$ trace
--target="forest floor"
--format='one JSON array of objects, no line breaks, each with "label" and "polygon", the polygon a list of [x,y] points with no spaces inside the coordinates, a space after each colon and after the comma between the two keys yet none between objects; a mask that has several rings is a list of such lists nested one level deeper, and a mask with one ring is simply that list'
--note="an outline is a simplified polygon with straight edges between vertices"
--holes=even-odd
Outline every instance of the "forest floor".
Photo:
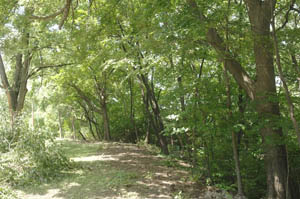
[{"label": "forest floor", "polygon": [[60,143],[66,155],[74,161],[75,169],[73,169],[62,177],[49,183],[23,188],[16,191],[21,199],[122,199],[129,199],[139,198],[143,199],[150,198],[156,199],[169,198],[199,198],[201,187],[193,183],[188,172],[190,166],[183,162],[166,157],[152,152],[145,147],[132,144],[112,142],[112,143],[105,142],[87,143],[68,140],[61,140]]}]

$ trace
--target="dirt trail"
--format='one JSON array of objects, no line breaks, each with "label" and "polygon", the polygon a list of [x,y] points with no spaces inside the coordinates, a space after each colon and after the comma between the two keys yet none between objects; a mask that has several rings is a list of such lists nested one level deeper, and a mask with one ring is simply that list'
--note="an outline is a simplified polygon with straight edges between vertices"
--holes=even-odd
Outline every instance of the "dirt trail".
[{"label": "dirt trail", "polygon": [[191,182],[187,171],[188,166],[182,162],[176,162],[157,155],[153,155],[143,147],[138,147],[137,145],[120,143],[82,143],[70,141],[63,141],[62,146],[65,150],[67,155],[78,165],[81,165],[77,169],[60,180],[34,187],[28,187],[17,191],[21,199],[104,199],[139,198],[143,199],[150,198],[156,199],[179,198],[198,198],[199,194],[196,185]]}]

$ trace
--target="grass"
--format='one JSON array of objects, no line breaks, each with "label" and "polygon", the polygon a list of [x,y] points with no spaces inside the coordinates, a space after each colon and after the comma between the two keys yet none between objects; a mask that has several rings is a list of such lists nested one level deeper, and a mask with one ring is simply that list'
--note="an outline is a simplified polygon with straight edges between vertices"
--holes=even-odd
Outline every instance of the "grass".
[{"label": "grass", "polygon": [[60,143],[62,150],[67,157],[71,158],[88,156],[98,154],[100,150],[104,147],[99,143],[88,143],[82,144],[79,142],[67,140],[59,140],[58,142]]},{"label": "grass", "polygon": [[65,174],[64,177],[56,179],[50,183],[36,186],[24,187],[19,190],[26,194],[22,197],[32,197],[35,195],[49,195],[49,197],[80,199],[101,198],[109,197],[115,195],[118,190],[125,186],[130,186],[134,185],[138,176],[136,173],[113,168],[110,167],[106,162],[97,160],[81,161],[81,158],[92,157],[101,155],[102,145],[98,143],[90,143],[82,144],[78,142],[70,141],[59,141],[61,145],[62,149],[66,156],[72,159],[76,159],[75,168],[70,172]]},{"label": "grass", "polygon": [[182,170],[173,160],[153,152],[155,148],[150,151],[147,147],[123,143],[85,143],[68,140],[58,140],[59,144],[65,155],[73,161],[74,169],[67,171],[61,176],[48,183],[33,186],[19,187],[17,191],[21,199],[109,199],[113,198],[118,199],[157,198],[175,198],[180,199],[184,198],[192,188],[190,183],[185,180],[188,176],[187,172]]}]

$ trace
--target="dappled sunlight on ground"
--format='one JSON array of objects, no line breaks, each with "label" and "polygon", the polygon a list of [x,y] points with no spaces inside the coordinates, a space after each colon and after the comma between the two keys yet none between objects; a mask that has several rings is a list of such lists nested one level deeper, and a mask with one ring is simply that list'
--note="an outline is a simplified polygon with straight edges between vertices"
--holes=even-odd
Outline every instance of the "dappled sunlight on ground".
[{"label": "dappled sunlight on ground", "polygon": [[75,162],[86,162],[101,161],[107,161],[111,160],[109,161],[119,160],[116,158],[111,157],[111,155],[92,155],[94,156],[83,157],[71,158],[71,160],[73,160]]},{"label": "dappled sunlight on ground", "polygon": [[25,199],[26,196],[26,199],[48,199],[52,198],[59,199],[66,199],[62,197],[56,197],[56,196],[60,191],[60,189],[48,189],[46,193],[44,194],[30,194],[24,195],[24,193],[20,191],[17,191],[17,193],[21,199],[24,199],[21,197],[25,197],[23,198]]},{"label": "dappled sunlight on ground", "polygon": [[[188,171],[174,167],[170,167],[164,157],[153,155],[143,148],[133,144],[113,143],[83,143],[71,141],[60,140],[63,148],[67,154],[78,166],[70,175],[47,185],[43,185],[35,187],[20,189],[19,194],[21,199],[91,199],[109,199],[113,198],[118,199],[127,198],[133,199],[138,198],[142,199],[147,198],[155,198],[159,199],[174,198],[175,194],[181,192],[188,196],[185,198],[193,198],[195,184],[189,181]],[[179,165],[184,163],[177,162]]]}]

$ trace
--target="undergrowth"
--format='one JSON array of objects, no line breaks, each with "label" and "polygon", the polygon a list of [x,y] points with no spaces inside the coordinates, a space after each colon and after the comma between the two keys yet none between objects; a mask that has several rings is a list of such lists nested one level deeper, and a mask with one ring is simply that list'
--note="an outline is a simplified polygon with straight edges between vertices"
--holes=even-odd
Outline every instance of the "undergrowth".
[{"label": "undergrowth", "polygon": [[5,186],[6,187],[2,186],[4,187],[0,187],[0,198],[3,199],[18,199],[18,198],[14,192],[11,192],[13,191],[9,188]]},{"label": "undergrowth", "polygon": [[[0,128],[0,185],[6,185],[6,187],[31,185],[48,182],[60,176],[62,176],[64,171],[71,169],[73,165],[71,163],[62,153],[60,147],[53,139],[54,135],[52,133],[41,130],[43,129],[30,130],[22,119],[20,117],[15,124],[13,129],[9,127],[10,123],[1,123]],[[13,193],[6,188],[0,187],[0,198],[13,198]]]}]

